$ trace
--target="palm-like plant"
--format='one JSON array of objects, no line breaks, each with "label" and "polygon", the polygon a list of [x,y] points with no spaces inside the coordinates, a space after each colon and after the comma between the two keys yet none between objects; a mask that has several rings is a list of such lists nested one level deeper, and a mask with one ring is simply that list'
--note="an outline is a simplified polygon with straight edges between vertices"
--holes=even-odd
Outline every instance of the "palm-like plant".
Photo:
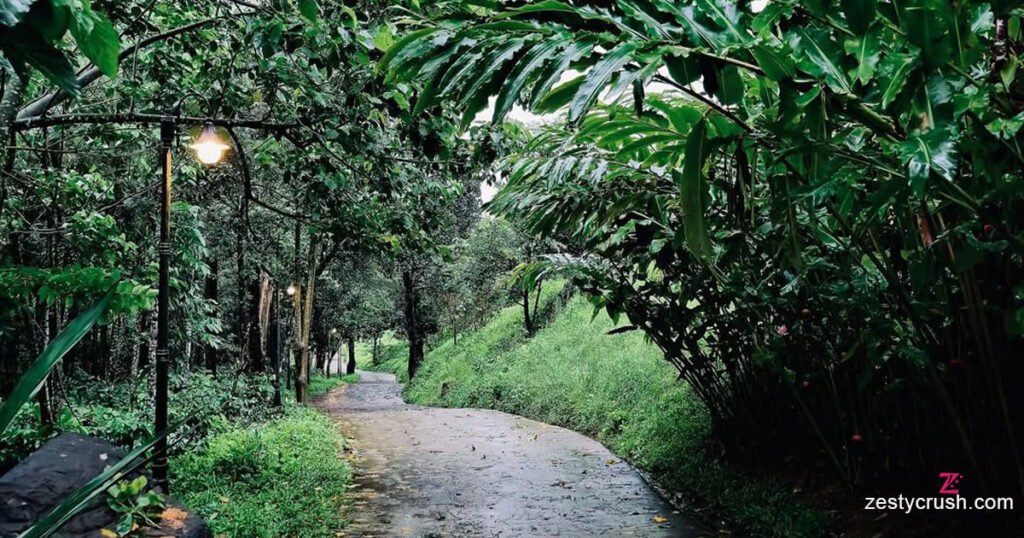
[{"label": "palm-like plant", "polygon": [[[415,112],[422,113],[445,101],[457,104],[466,126],[493,100],[493,121],[501,121],[516,103],[538,112],[562,111],[571,129],[549,128],[502,164],[508,182],[493,204],[496,211],[526,221],[531,230],[586,250],[602,262],[589,265],[585,286],[612,315],[623,312],[655,341],[708,405],[720,430],[738,446],[757,432],[817,439],[840,471],[854,483],[883,467],[911,477],[937,465],[973,466],[981,488],[1024,490],[1021,401],[1010,386],[1024,372],[1013,356],[1024,332],[1024,296],[1012,293],[1022,278],[1021,129],[1024,95],[1017,71],[1021,12],[1010,3],[848,0],[838,3],[619,0],[611,2],[545,0],[537,2],[451,2],[436,6],[447,17],[409,18],[410,28],[379,64],[390,80],[418,84]],[[960,440],[921,451],[933,435]],[[981,458],[980,446],[1006,446]],[[994,469],[1014,468],[1013,478]]]}]

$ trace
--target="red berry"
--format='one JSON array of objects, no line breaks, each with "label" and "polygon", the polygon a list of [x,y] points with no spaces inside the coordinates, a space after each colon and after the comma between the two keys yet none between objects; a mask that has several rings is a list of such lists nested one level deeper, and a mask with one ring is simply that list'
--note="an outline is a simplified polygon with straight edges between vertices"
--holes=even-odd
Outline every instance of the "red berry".
[{"label": "red berry", "polygon": [[801,311],[801,316],[806,319],[810,318],[812,313],[810,309],[808,308],[803,308]]},{"label": "red berry", "polygon": [[863,437],[860,433],[856,433],[851,436],[851,441],[855,443],[859,443],[863,442]]},{"label": "red berry", "polygon": [[991,234],[995,229],[994,225],[990,224],[985,224],[983,227],[984,234],[987,235]]}]

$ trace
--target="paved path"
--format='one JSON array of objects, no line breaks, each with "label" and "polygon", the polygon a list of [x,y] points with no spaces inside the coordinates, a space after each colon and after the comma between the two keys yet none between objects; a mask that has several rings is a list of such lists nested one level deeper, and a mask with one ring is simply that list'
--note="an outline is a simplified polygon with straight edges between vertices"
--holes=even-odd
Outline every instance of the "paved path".
[{"label": "paved path", "polygon": [[594,440],[562,428],[491,410],[426,408],[403,403],[401,388],[392,375],[360,371],[361,383],[338,388],[316,403],[335,418],[350,441],[354,471],[352,520],[346,536],[379,537],[587,537],[591,536],[694,537],[703,535],[646,485],[635,471]]}]

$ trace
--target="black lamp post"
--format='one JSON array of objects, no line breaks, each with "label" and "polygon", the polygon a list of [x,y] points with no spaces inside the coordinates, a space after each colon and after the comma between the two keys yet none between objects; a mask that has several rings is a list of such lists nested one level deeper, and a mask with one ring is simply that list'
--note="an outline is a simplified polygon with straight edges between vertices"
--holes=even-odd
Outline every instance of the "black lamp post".
[{"label": "black lamp post", "polygon": [[[159,241],[158,245],[159,265],[155,403],[155,432],[159,435],[167,431],[168,424],[168,391],[169,357],[168,341],[169,327],[169,289],[170,223],[172,173],[172,147],[176,130],[176,117],[164,116],[160,123],[160,134],[161,144],[158,157],[163,174],[161,191]],[[204,164],[211,165],[219,161],[229,146],[220,140],[214,126],[208,123],[204,127],[200,137],[190,147],[196,151],[198,159]],[[154,446],[153,473],[156,484],[166,493],[168,488],[167,438],[165,434]]]}]

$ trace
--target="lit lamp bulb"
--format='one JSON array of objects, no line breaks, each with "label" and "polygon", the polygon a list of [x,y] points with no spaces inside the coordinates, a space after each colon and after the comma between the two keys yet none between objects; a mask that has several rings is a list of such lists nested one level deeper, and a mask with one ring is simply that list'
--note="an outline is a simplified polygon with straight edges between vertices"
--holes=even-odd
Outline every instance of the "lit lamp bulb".
[{"label": "lit lamp bulb", "polygon": [[286,292],[288,296],[294,296],[296,292],[296,287],[292,284],[287,287]]},{"label": "lit lamp bulb", "polygon": [[208,122],[204,127],[200,136],[190,147],[195,150],[199,161],[207,165],[212,165],[218,163],[222,158],[224,154],[230,147],[222,141],[218,135],[215,127]]}]

